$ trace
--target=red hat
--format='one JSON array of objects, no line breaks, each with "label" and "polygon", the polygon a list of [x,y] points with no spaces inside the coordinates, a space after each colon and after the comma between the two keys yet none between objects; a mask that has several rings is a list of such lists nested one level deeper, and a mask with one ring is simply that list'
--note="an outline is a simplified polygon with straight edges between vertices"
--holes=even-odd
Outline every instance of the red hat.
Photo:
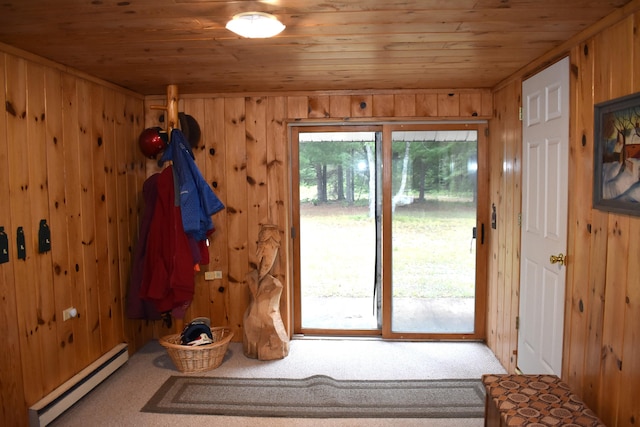
[{"label": "red hat", "polygon": [[141,134],[138,141],[141,150],[146,157],[153,159],[167,147],[168,143],[168,134],[158,127],[146,128]]}]

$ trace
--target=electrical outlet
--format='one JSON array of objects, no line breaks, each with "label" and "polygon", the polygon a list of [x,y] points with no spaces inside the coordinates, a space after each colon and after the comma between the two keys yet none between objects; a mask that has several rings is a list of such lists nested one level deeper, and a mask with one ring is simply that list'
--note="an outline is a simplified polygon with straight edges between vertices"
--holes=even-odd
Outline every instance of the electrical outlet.
[{"label": "electrical outlet", "polygon": [[205,275],[204,276],[205,280],[210,281],[208,280],[222,279],[222,271],[205,271]]}]

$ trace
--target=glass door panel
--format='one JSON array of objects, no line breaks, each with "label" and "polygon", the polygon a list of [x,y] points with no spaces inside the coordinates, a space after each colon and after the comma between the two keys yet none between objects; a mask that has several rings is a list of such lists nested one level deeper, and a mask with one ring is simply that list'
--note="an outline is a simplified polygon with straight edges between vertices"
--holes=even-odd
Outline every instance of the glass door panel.
[{"label": "glass door panel", "polygon": [[301,328],[309,330],[379,330],[378,310],[379,264],[378,238],[379,230],[377,170],[379,166],[375,132],[300,132],[298,136],[299,186],[300,295]]},{"label": "glass door panel", "polygon": [[475,231],[477,220],[477,131],[392,131],[392,278],[391,331],[400,333],[449,334],[474,333],[476,260]]}]

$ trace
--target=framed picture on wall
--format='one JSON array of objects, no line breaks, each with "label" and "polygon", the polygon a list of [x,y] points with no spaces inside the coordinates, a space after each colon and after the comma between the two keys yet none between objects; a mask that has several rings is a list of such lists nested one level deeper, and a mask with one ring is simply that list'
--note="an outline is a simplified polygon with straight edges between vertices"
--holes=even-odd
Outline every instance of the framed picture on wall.
[{"label": "framed picture on wall", "polygon": [[624,214],[640,216],[640,93],[630,95],[597,104],[594,109],[594,172],[593,207],[597,209]]}]

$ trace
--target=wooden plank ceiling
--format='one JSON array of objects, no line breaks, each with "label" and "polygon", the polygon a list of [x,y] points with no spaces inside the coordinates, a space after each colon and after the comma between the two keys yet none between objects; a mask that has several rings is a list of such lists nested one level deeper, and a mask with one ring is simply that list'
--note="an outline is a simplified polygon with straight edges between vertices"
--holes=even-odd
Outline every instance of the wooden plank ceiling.
[{"label": "wooden plank ceiling", "polygon": [[[181,93],[224,93],[442,88],[490,88],[533,60],[625,4],[630,0],[274,0],[255,1],[188,0],[4,0],[0,5],[0,42],[30,52],[111,82],[144,95],[165,93],[167,84],[177,84]],[[273,39],[245,39],[225,30],[225,24],[234,14],[248,11],[272,12],[288,27]]]}]

